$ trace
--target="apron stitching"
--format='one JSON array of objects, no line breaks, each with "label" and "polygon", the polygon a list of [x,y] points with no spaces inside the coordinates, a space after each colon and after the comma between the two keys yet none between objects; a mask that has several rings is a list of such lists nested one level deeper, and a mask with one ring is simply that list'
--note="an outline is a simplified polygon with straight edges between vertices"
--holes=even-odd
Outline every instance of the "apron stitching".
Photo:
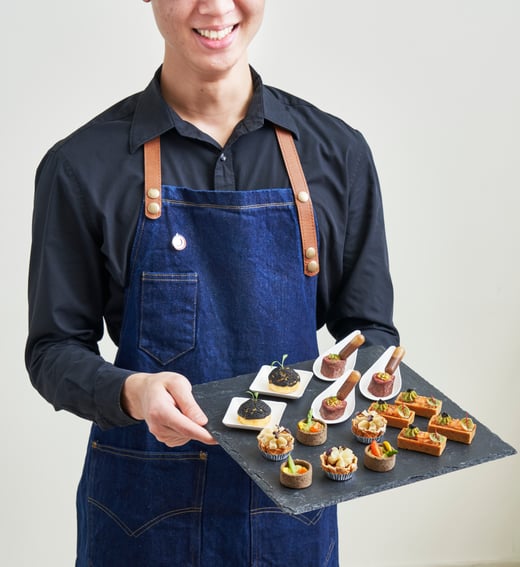
[{"label": "apron stitching", "polygon": [[108,508],[100,502],[91,497],[88,497],[88,502],[100,509],[106,514],[129,536],[134,537],[138,537],[140,536],[156,524],[165,519],[179,515],[189,513],[201,513],[201,507],[192,507],[168,511],[153,518],[135,530],[131,530],[126,523],[125,523],[115,514]]},{"label": "apron stitching", "polygon": [[183,460],[207,460],[203,456],[203,452],[180,453],[170,452],[148,452],[144,453],[140,451],[127,450],[114,447],[93,442],[92,447],[96,450],[111,454],[142,460],[174,460],[178,461]]},{"label": "apron stitching", "polygon": [[293,208],[296,206],[291,202],[271,202],[247,205],[220,205],[208,203],[192,203],[180,200],[170,199],[163,199],[163,204],[165,203],[174,205],[198,208],[208,208],[238,210],[259,209],[273,207],[288,207]]},{"label": "apron stitching", "polygon": [[198,282],[198,276],[197,272],[181,273],[152,272],[142,272],[141,279],[147,281],[177,281],[194,282]]}]

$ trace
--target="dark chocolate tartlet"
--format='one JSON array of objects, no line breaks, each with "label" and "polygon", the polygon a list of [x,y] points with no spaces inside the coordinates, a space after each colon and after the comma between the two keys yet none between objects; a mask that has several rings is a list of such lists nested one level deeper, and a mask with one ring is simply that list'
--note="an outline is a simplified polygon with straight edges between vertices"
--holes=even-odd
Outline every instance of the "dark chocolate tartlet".
[{"label": "dark chocolate tartlet", "polygon": [[300,376],[295,370],[289,367],[276,367],[272,369],[268,376],[269,388],[278,392],[291,392],[297,389],[300,383]]},{"label": "dark chocolate tartlet", "polygon": [[265,425],[270,421],[271,415],[271,409],[269,405],[262,400],[258,399],[258,392],[248,392],[251,394],[251,398],[242,403],[237,410],[237,418],[240,423],[256,426],[261,426]]}]

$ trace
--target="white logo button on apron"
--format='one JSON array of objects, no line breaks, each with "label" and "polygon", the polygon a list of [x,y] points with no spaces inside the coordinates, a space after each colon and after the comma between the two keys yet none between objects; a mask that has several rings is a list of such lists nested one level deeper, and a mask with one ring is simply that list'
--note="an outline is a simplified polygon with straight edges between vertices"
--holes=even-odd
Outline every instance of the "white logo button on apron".
[{"label": "white logo button on apron", "polygon": [[185,249],[187,244],[186,240],[184,236],[178,233],[176,233],[172,239],[172,245],[174,249],[179,251]]}]

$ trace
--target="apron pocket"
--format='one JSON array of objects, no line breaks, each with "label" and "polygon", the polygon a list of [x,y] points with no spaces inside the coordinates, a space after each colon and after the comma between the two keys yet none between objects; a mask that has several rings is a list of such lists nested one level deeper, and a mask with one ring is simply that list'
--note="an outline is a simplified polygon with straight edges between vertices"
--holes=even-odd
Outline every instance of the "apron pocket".
[{"label": "apron pocket", "polygon": [[252,557],[251,564],[257,567],[271,565],[286,565],[288,557],[297,556],[304,559],[304,564],[323,567],[338,567],[337,528],[336,507],[329,507],[297,515],[290,515],[282,512],[270,498],[257,487],[253,485],[251,505],[251,519],[252,541],[251,549]]},{"label": "apron pocket", "polygon": [[151,452],[122,449],[94,442],[92,446],[88,489],[88,530],[90,557],[93,565],[169,565],[176,551],[171,535],[175,534],[173,541],[183,542],[180,547],[192,557],[197,556],[200,550],[202,501],[204,490],[207,458],[204,452]]},{"label": "apron pocket", "polygon": [[175,359],[193,349],[195,345],[198,278],[198,273],[178,273],[174,274],[150,272],[143,272],[141,279],[141,300],[139,336],[139,348],[163,365],[167,365]]}]

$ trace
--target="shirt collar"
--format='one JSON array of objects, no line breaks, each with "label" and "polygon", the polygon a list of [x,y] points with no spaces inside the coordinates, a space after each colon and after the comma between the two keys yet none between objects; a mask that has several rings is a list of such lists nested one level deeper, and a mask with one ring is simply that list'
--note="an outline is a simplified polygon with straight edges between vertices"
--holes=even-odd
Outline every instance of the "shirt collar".
[{"label": "shirt collar", "polygon": [[297,140],[299,137],[299,130],[297,125],[290,110],[291,105],[289,101],[290,97],[281,91],[264,85],[262,88],[263,98],[263,104],[265,120],[270,122],[275,125],[292,132]]},{"label": "shirt collar", "polygon": [[[130,153],[134,152],[146,142],[157,137],[171,129],[175,128],[181,131],[185,128],[186,124],[168,105],[161,94],[160,81],[160,67],[149,84],[139,97],[134,113],[129,136]],[[298,139],[298,129],[287,108],[286,104],[271,88],[264,86],[260,76],[255,70],[251,68],[254,92],[247,114],[241,125],[246,131],[252,131],[263,127],[266,121],[292,132]]]},{"label": "shirt collar", "polygon": [[160,77],[161,67],[156,72],[152,80],[139,97],[135,110],[131,126],[129,138],[130,152],[133,153],[142,145],[146,142],[159,136],[174,127],[173,116],[168,105],[162,96],[160,88]]}]

